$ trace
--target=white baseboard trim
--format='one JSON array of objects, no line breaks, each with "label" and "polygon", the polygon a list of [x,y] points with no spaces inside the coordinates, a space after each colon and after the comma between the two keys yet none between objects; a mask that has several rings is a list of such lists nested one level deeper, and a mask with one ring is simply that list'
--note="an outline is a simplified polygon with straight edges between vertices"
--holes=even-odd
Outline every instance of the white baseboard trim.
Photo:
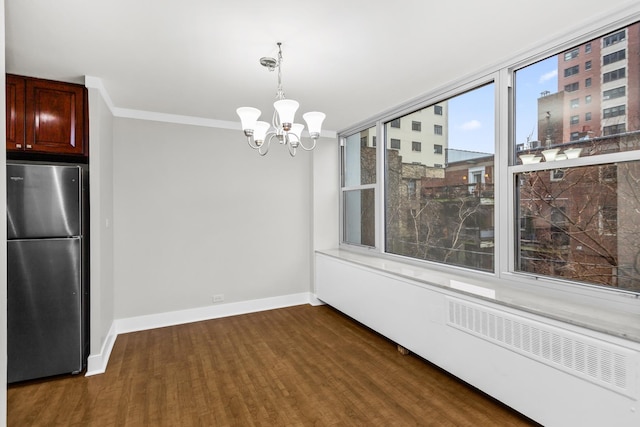
[{"label": "white baseboard trim", "polygon": [[115,321],[111,326],[107,336],[104,342],[100,353],[95,355],[90,355],[87,360],[87,368],[85,376],[90,376],[105,373],[110,355],[116,340],[117,335]]},{"label": "white baseboard trim", "polygon": [[114,320],[100,354],[90,355],[88,359],[86,376],[105,373],[109,358],[117,337],[120,334],[171,326],[200,321],[251,313],[305,304],[316,306],[325,304],[316,298],[314,294],[306,292],[302,293],[232,303],[215,305],[191,309],[118,319]]}]

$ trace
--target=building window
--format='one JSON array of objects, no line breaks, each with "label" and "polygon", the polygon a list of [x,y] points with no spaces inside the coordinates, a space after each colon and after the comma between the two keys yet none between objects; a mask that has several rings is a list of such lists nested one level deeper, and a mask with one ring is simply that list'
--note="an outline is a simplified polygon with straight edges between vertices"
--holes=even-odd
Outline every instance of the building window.
[{"label": "building window", "polygon": [[622,124],[618,124],[609,126],[604,126],[603,129],[603,136],[607,136],[616,135],[623,133],[626,131],[626,126],[624,123],[620,123]]},{"label": "building window", "polygon": [[592,83],[592,78],[589,78],[585,79],[585,87],[590,87]]},{"label": "building window", "polygon": [[437,115],[443,115],[443,107],[439,105],[435,105],[434,108],[434,114]]},{"label": "building window", "polygon": [[585,70],[590,70],[592,67],[592,61],[590,60],[585,62]]},{"label": "building window", "polygon": [[591,95],[587,95],[586,97],[585,95],[585,104],[590,104],[592,100],[592,96]]},{"label": "building window", "polygon": [[412,142],[412,151],[417,152],[421,152],[421,142],[413,141]]},{"label": "building window", "polygon": [[607,65],[612,63],[626,59],[626,50],[623,49],[613,53],[603,56],[603,65]]},{"label": "building window", "polygon": [[434,125],[434,134],[437,135],[443,135],[443,126],[441,125]]},{"label": "building window", "polygon": [[421,122],[419,121],[412,121],[412,130],[415,131],[421,131]]},{"label": "building window", "polygon": [[586,114],[585,112],[585,121],[591,121],[592,117],[592,113],[591,112],[587,112]]},{"label": "building window", "polygon": [[573,125],[578,124],[579,122],[579,115],[575,115],[570,117],[570,124]]},{"label": "building window", "polygon": [[361,147],[367,147],[367,138],[368,137],[365,136],[361,137]]},{"label": "building window", "polygon": [[401,143],[400,139],[396,139],[392,138],[390,140],[390,148],[399,150],[401,147]]},{"label": "building window", "polygon": [[580,133],[578,132],[571,132],[570,137],[570,141],[576,141],[580,139]]},{"label": "building window", "polygon": [[626,76],[626,68],[622,68],[609,72],[603,74],[603,83],[605,83],[623,78]]},{"label": "building window", "polygon": [[585,46],[585,53],[591,53],[592,49],[592,47],[591,43],[587,43]]},{"label": "building window", "polygon": [[398,118],[399,119],[395,119],[390,122],[390,127],[395,128],[400,128],[400,119]]},{"label": "building window", "polygon": [[579,90],[579,83],[577,82],[576,82],[569,84],[565,85],[564,90],[567,92],[572,92],[578,90]]},{"label": "building window", "polygon": [[626,113],[626,106],[624,105],[621,105],[613,107],[604,109],[603,112],[603,118],[608,118],[620,116],[624,116]]},{"label": "building window", "polygon": [[434,154],[443,154],[443,146],[439,144],[434,144]]},{"label": "building window", "polygon": [[570,108],[578,108],[579,106],[579,99],[572,99],[570,102]]},{"label": "building window", "polygon": [[607,47],[619,42],[625,39],[625,30],[622,30],[610,35],[603,38],[603,47]]},{"label": "building window", "polygon": [[626,94],[626,88],[625,86],[621,86],[613,89],[607,90],[603,92],[603,100],[607,100],[625,96]]},{"label": "building window", "polygon": [[577,57],[578,57],[579,53],[579,49],[577,48],[574,49],[565,53],[564,56],[564,60],[567,61],[568,61]]},{"label": "building window", "polygon": [[376,136],[372,136],[372,146],[375,147],[376,147]]},{"label": "building window", "polygon": [[571,76],[579,73],[579,65],[574,65],[574,66],[567,68],[564,71],[564,77],[569,77]]},{"label": "building window", "polygon": [[443,165],[438,163],[434,163],[434,168],[443,168]]}]

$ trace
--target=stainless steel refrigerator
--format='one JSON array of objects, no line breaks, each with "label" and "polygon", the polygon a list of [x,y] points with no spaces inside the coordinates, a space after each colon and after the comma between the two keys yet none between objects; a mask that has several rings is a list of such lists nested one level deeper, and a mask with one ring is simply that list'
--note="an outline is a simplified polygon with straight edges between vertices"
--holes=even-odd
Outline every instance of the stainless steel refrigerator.
[{"label": "stainless steel refrigerator", "polygon": [[7,239],[8,282],[7,318],[8,322],[7,345],[8,357],[7,364],[8,382],[12,383],[60,374],[82,372],[85,362],[85,329],[83,251],[83,167],[76,165],[8,164],[6,168],[7,174]]}]

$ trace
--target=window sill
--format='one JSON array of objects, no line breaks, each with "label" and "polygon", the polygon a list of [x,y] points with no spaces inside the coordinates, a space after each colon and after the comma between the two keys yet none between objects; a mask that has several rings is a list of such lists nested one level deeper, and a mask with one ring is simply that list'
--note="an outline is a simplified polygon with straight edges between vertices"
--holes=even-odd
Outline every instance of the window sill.
[{"label": "window sill", "polygon": [[376,270],[382,273],[410,280],[420,285],[435,287],[477,298],[558,321],[585,328],[608,335],[640,343],[640,299],[633,295],[600,289],[593,289],[579,285],[569,286],[565,285],[559,286],[514,274],[499,278],[492,274],[473,272],[469,275],[420,266],[378,254],[341,249],[318,250],[317,253]]}]

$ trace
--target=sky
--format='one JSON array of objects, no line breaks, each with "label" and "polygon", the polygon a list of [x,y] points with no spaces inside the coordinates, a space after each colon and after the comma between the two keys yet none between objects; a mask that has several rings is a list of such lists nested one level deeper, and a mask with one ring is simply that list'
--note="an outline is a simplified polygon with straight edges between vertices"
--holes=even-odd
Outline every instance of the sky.
[{"label": "sky", "polygon": [[[495,139],[495,84],[490,84],[450,99],[448,104],[449,112],[449,148],[488,153],[495,153],[494,143]],[[516,72],[516,143],[524,143],[530,135],[532,140],[537,140],[537,101],[543,91],[557,93],[557,58],[553,56]]]}]

